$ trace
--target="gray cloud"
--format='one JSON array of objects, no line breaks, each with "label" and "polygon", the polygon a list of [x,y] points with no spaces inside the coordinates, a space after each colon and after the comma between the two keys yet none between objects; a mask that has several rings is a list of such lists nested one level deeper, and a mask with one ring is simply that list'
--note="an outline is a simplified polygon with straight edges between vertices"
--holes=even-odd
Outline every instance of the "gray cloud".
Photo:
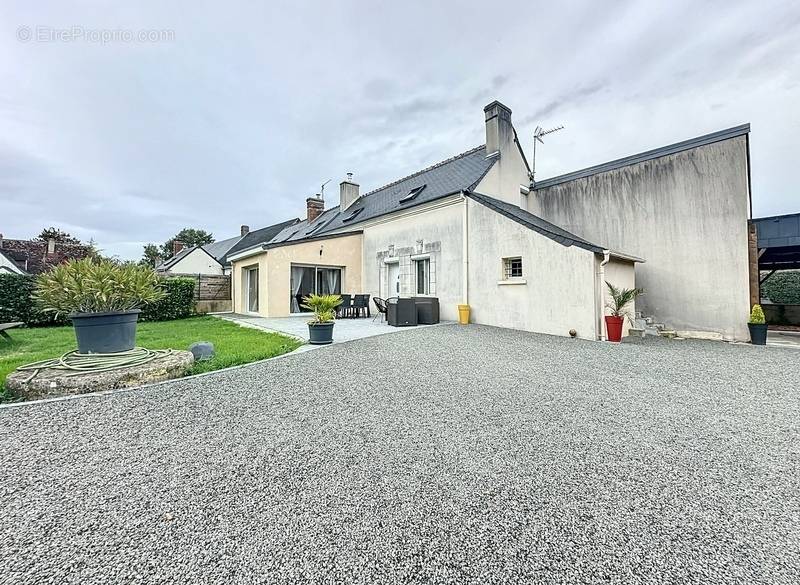
[{"label": "gray cloud", "polygon": [[534,112],[534,113],[524,117],[521,123],[526,124],[539,122],[548,116],[561,109],[571,106],[579,105],[588,98],[601,91],[606,85],[602,82],[597,82],[590,85],[577,88],[559,96]]},{"label": "gray cloud", "polygon": [[[0,34],[0,231],[10,237],[31,237],[45,224],[56,224],[125,257],[138,257],[143,242],[162,241],[184,226],[203,227],[221,238],[234,235],[242,222],[256,227],[304,214],[304,200],[327,178],[339,179],[352,170],[365,191],[483,143],[483,105],[497,98],[511,107],[522,144],[529,150],[534,125],[562,123],[568,127],[538,150],[537,175],[543,178],[748,121],[752,122],[753,193],[757,215],[798,211],[793,170],[800,119],[800,9],[790,0],[761,5],[743,0],[721,3],[676,2],[657,7],[639,2],[620,3],[614,11],[589,1],[563,8],[514,0],[497,8],[506,20],[486,19],[485,3],[465,1],[456,28],[451,7],[444,3],[383,3],[371,8],[354,1],[297,6],[230,1],[224,8],[193,5],[190,19],[184,7],[152,0],[119,5],[113,15],[48,0],[3,8],[5,28]],[[88,29],[165,29],[174,31],[174,40],[160,43],[18,42],[17,26],[71,27],[76,24]]]}]

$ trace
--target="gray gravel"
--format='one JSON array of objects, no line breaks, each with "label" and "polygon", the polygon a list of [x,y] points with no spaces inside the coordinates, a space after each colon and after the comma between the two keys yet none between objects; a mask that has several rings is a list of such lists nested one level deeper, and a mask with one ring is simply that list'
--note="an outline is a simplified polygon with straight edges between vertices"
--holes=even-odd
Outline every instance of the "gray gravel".
[{"label": "gray gravel", "polygon": [[0,581],[4,583],[261,583],[284,582],[367,583],[797,583],[800,572],[800,351],[732,345],[710,342],[650,340],[617,346],[482,327],[445,326],[365,339],[237,370],[116,395],[0,410],[0,437],[3,453],[0,483]]}]

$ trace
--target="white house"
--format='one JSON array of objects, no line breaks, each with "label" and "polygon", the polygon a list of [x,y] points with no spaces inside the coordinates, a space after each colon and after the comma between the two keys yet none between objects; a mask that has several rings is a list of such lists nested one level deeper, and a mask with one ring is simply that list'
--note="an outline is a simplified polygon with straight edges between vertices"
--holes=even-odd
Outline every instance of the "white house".
[{"label": "white house", "polygon": [[257,245],[269,240],[285,227],[300,220],[294,219],[251,232],[248,225],[241,225],[239,236],[200,246],[185,247],[183,243],[179,241],[173,242],[173,256],[157,266],[156,271],[163,274],[180,275],[225,275],[230,274],[231,266],[229,255],[241,249]]},{"label": "white house", "polygon": [[16,275],[28,274],[23,270],[8,256],[0,249],[0,274],[18,274]]},{"label": "white house", "polygon": [[[470,305],[473,322],[561,335],[574,330],[580,338],[603,339],[607,281],[618,286],[668,287],[669,294],[649,290],[640,304],[668,324],[673,320],[685,334],[716,335],[729,339],[744,339],[748,285],[746,224],[749,189],[746,149],[739,144],[750,127],[740,127],[616,161],[554,181],[534,182],[511,120],[511,109],[496,101],[485,107],[485,144],[362,195],[350,176],[340,184],[339,205],[326,210],[320,197],[307,198],[307,217],[280,230],[271,240],[231,252],[234,311],[281,317],[298,311],[297,298],[310,292],[368,293],[378,297],[431,295],[439,298],[442,318],[456,320],[458,304]],[[727,289],[720,300],[714,279],[725,270]],[[648,280],[638,279],[638,266],[647,266]],[[569,190],[574,181],[588,181],[590,185]],[[719,230],[727,230],[729,238],[718,238]],[[680,234],[691,250],[681,248]]]}]

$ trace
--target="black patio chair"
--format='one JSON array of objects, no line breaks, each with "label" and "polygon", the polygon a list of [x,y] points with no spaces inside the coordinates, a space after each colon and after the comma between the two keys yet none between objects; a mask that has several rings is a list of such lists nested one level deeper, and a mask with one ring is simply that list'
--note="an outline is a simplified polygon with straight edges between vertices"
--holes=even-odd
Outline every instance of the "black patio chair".
[{"label": "black patio chair", "polygon": [[361,317],[362,315],[368,318],[371,316],[369,306],[369,301],[370,295],[366,294],[356,294],[353,299],[352,314],[353,317]]},{"label": "black patio chair", "polygon": [[336,314],[337,318],[347,317],[350,313],[352,308],[352,299],[350,294],[341,294],[342,303],[336,308]]},{"label": "black patio chair", "polygon": [[373,303],[375,304],[377,311],[378,311],[373,319],[373,322],[376,318],[380,317],[382,322],[386,319],[387,311],[387,305],[386,300],[378,297],[373,297]]}]

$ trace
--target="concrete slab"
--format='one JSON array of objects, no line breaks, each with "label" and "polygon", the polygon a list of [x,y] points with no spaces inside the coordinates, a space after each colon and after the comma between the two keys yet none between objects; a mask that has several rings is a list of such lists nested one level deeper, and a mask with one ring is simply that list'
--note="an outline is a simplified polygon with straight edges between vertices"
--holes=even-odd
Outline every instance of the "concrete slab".
[{"label": "concrete slab", "polygon": [[[305,315],[276,318],[267,318],[256,316],[229,313],[214,316],[235,322],[241,325],[286,334],[308,343],[308,330],[307,323],[310,317]],[[384,322],[371,318],[345,319],[337,320],[334,329],[334,344],[386,334],[395,333],[414,328],[402,327],[393,327]],[[305,351],[323,346],[305,345],[295,351]],[[434,327],[437,325],[420,325],[416,328]]]},{"label": "concrete slab", "polygon": [[800,349],[800,331],[768,330],[767,343],[768,346],[779,346]]}]

